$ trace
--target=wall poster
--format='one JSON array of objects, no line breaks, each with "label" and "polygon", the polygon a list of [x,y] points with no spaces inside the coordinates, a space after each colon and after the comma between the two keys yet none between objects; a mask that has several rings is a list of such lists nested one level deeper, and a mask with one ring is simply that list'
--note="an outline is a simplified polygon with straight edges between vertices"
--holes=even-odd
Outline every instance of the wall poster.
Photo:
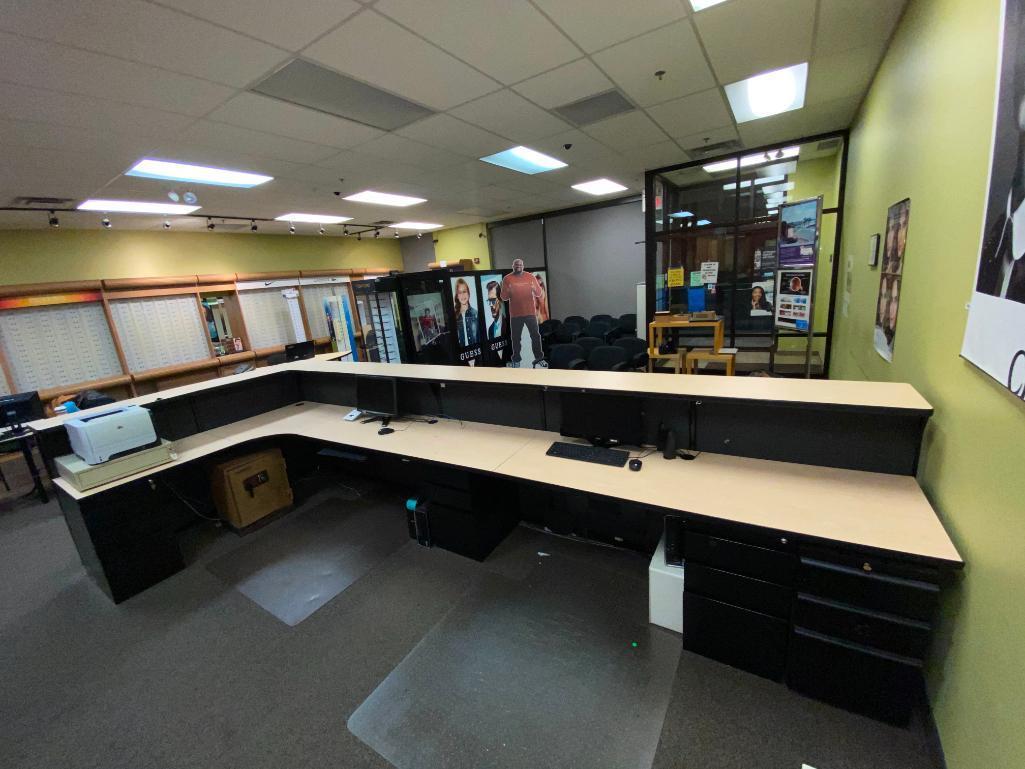
[{"label": "wall poster", "polygon": [[1001,383],[1019,399],[1025,400],[1025,110],[1025,0],[1004,0],[1002,7],[1001,39],[998,47],[999,63],[989,184],[978,264],[961,355]]},{"label": "wall poster", "polygon": [[455,328],[456,354],[459,362],[473,367],[483,355],[480,330],[480,316],[474,275],[451,277],[451,287]]},{"label": "wall poster", "polygon": [[490,273],[479,276],[480,291],[485,309],[484,323],[485,327],[484,341],[489,357],[493,363],[504,365],[508,360],[510,343],[509,332],[509,319],[501,289],[504,276],[500,273]]},{"label": "wall poster", "polygon": [[810,327],[813,268],[791,270],[780,270],[776,277],[776,298],[775,323],[777,327],[803,331],[808,331]]},{"label": "wall poster", "polygon": [[510,367],[533,368],[546,368],[539,329],[540,324],[549,319],[549,308],[546,270],[542,269],[536,270],[527,270],[522,259],[515,259],[512,265],[512,271],[504,275],[501,285],[501,293],[509,319],[510,335],[510,356],[505,365]]},{"label": "wall poster", "polygon": [[[779,269],[816,265],[818,246],[821,206],[822,197],[782,204],[779,208],[779,229],[777,255]],[[761,267],[766,268],[763,260]]]},{"label": "wall poster", "polygon": [[883,252],[874,336],[874,348],[886,361],[892,361],[903,272],[903,267],[909,220],[910,200],[906,199],[890,206],[888,210],[885,242]]}]

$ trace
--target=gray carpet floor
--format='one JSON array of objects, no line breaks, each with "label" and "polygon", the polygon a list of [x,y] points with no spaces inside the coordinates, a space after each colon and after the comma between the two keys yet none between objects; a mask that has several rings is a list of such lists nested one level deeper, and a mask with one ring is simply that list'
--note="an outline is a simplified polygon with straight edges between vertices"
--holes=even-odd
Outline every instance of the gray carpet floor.
[{"label": "gray carpet floor", "polygon": [[[519,527],[484,564],[408,542],[379,556],[336,596],[293,626],[281,621],[208,568],[239,549],[283,537],[301,509],[244,539],[200,521],[189,547],[196,564],[120,606],[113,605],[84,573],[56,504],[44,506],[6,496],[0,502],[0,764],[6,769],[236,767],[243,769],[298,767],[389,767],[393,765],[351,732],[347,722],[364,706],[379,707],[389,679],[418,648],[443,649],[430,639],[486,620],[479,612],[531,613],[530,596],[552,605],[552,594],[591,585],[606,592],[612,621],[602,621],[599,600],[574,613],[601,642],[618,651],[626,634],[648,638],[618,619],[645,612],[647,560],[637,555],[568,541]],[[688,653],[675,666],[651,668],[670,677],[668,702],[654,685],[644,716],[649,725],[653,707],[666,713],[640,763],[664,769],[849,769],[933,769],[921,728],[895,729],[795,695],[782,687]],[[505,698],[509,716],[527,726],[515,731],[516,740],[558,740],[558,733],[530,733],[530,693]],[[325,490],[305,506],[352,508],[345,494]],[[394,501],[371,493],[358,503],[366,508]],[[449,660],[438,675],[457,676],[461,667]],[[658,629],[660,648],[676,637]],[[578,686],[568,709],[583,707]],[[526,669],[523,680],[537,682],[539,671]],[[494,719],[480,719],[480,729],[494,728]],[[520,654],[519,665],[531,666],[531,654]],[[464,765],[438,757],[436,766]],[[607,721],[612,710],[593,704]],[[559,766],[584,766],[564,757]]]}]

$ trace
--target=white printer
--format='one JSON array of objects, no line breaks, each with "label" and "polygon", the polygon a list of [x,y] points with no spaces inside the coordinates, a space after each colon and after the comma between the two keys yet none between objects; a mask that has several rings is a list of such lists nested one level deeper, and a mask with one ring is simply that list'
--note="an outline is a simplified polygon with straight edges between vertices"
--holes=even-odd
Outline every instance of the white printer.
[{"label": "white printer", "polygon": [[149,411],[141,406],[133,405],[98,414],[68,420],[64,423],[74,452],[87,464],[92,465],[103,463],[114,457],[121,456],[159,443]]}]

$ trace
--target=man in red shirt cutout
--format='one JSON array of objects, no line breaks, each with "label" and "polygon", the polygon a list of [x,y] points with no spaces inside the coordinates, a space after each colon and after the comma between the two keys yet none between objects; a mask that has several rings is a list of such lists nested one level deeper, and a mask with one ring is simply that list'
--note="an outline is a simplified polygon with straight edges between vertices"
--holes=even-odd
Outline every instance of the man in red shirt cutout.
[{"label": "man in red shirt cutout", "polygon": [[527,328],[531,340],[533,356],[532,367],[547,368],[547,363],[543,358],[541,339],[535,308],[535,298],[540,299],[543,295],[542,288],[533,274],[524,271],[524,263],[522,259],[515,259],[512,264],[512,272],[504,277],[501,286],[501,297],[508,302],[510,321],[510,331],[513,354],[509,365],[517,368],[521,359],[522,329]]}]

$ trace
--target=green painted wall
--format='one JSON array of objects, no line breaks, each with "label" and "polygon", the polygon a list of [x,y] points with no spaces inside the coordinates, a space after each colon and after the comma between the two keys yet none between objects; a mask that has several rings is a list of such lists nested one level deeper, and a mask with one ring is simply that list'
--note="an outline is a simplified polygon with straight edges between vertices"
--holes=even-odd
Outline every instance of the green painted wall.
[{"label": "green painted wall", "polygon": [[487,238],[479,237],[480,233],[486,233],[486,226],[482,224],[475,224],[462,227],[442,230],[434,233],[435,242],[435,259],[441,261],[456,262],[460,259],[467,258],[471,259],[479,258],[480,262],[475,265],[475,269],[489,269],[491,264]]},{"label": "green painted wall", "polygon": [[[950,769],[990,769],[1023,766],[1025,751],[1025,693],[1025,473],[1022,466],[1025,407],[993,381],[959,357],[980,241],[992,129],[999,19],[999,0],[911,0],[852,131],[842,253],[855,256],[849,317],[836,314],[836,337],[831,374],[834,378],[909,381],[936,407],[923,448],[919,480],[968,564],[961,581],[948,595],[929,680],[933,707]],[[869,235],[884,232],[887,206],[908,196],[912,202],[893,364],[885,363],[871,347],[879,272],[866,266]]]},{"label": "green painted wall", "polygon": [[361,267],[403,268],[400,249],[395,238],[367,239],[357,242],[354,238],[195,232],[72,230],[0,230],[0,284],[153,276]]}]

